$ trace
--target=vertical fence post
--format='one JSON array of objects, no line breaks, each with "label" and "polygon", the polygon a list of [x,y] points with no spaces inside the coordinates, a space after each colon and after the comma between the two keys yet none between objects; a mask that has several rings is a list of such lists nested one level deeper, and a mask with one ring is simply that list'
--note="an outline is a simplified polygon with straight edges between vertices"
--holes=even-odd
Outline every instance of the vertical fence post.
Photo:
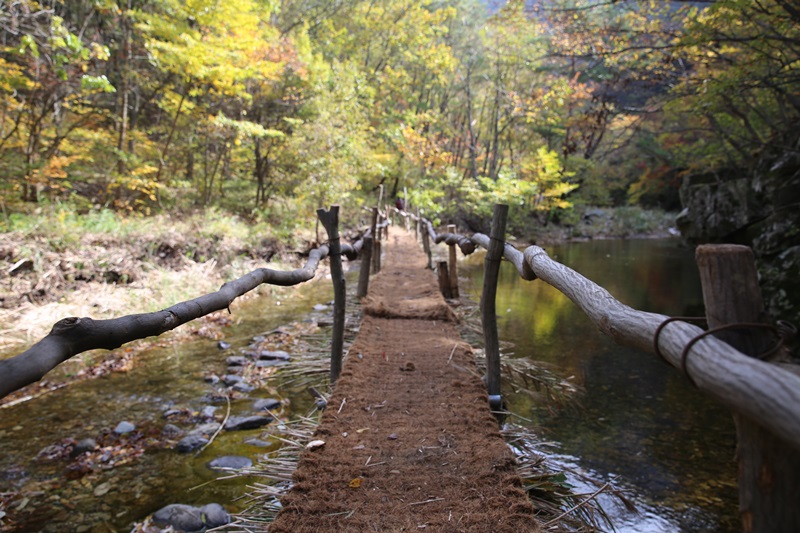
[{"label": "vertical fence post", "polygon": [[501,386],[501,373],[496,311],[496,297],[500,263],[503,255],[505,230],[509,206],[504,204],[495,204],[494,209],[488,250],[485,257],[484,278],[480,305],[487,367],[487,388],[490,406],[494,410],[502,409]]},{"label": "vertical fence post", "polygon": [[363,237],[363,245],[361,250],[362,254],[361,261],[361,266],[359,274],[359,279],[357,289],[357,298],[360,299],[364,298],[368,292],[369,279],[371,266],[371,261],[373,245],[373,239],[371,236]]},{"label": "vertical fence post", "polygon": [[423,248],[425,253],[427,257],[427,268],[432,270],[432,253],[430,243],[430,238],[429,229],[427,223],[422,223],[422,232]]},{"label": "vertical fence post", "polygon": [[371,235],[373,239],[372,262],[371,268],[373,274],[376,274],[379,270],[378,258],[380,257],[380,235],[377,229],[379,207],[373,207],[372,210],[371,231]]},{"label": "vertical fence post", "polygon": [[448,266],[446,261],[439,261],[438,264],[438,279],[440,291],[445,299],[451,299],[452,297],[449,275],[448,274]]},{"label": "vertical fence post", "polygon": [[341,371],[343,355],[346,289],[343,271],[338,227],[339,205],[333,205],[327,212],[322,208],[317,210],[318,217],[328,233],[330,265],[334,292],[334,310],[331,353],[330,381],[334,384]]},{"label": "vertical fence post", "polygon": [[[457,261],[456,244],[449,244],[449,265],[450,287],[452,298],[459,298],[458,278],[456,262]],[[455,234],[456,230],[456,226],[453,224],[449,224],[447,228],[448,233]]]},{"label": "vertical fence post", "polygon": [[420,233],[421,220],[420,217],[420,211],[418,207],[415,208],[416,212],[416,219],[414,229],[415,227],[415,239],[419,241]]},{"label": "vertical fence post", "polygon": [[[756,422],[734,412],[736,426],[740,516],[744,533],[800,532],[800,507],[797,502],[800,491],[800,452],[766,430]],[[737,245],[702,245],[696,249],[696,259],[700,272],[707,319],[709,328],[736,323],[761,323],[764,308],[752,251],[749,247]],[[744,328],[717,333],[718,337],[748,355],[756,355],[772,344],[764,330]]]}]

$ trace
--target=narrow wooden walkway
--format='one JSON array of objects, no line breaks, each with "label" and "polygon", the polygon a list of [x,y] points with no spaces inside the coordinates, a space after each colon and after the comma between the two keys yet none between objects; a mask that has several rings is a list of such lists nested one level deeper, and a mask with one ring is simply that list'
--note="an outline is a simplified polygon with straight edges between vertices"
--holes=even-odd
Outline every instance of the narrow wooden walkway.
[{"label": "narrow wooden walkway", "polygon": [[412,236],[395,229],[386,244],[383,271],[372,280],[368,297],[363,301],[364,319],[314,438],[326,441],[324,446],[304,452],[294,476],[294,486],[282,500],[283,508],[269,532],[449,531],[512,532],[540,531],[516,470],[514,457],[499,432],[496,420],[489,411],[487,394],[468,345],[461,340],[454,325],[455,317],[440,295],[434,274],[425,268],[426,259]]}]

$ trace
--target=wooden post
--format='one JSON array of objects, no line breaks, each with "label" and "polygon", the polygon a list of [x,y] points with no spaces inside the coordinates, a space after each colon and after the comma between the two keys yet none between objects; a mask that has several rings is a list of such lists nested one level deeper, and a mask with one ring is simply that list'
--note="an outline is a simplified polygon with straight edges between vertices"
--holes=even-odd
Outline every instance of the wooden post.
[{"label": "wooden post", "polygon": [[[739,492],[739,508],[743,533],[787,533],[800,531],[800,452],[766,430],[755,421],[734,412],[736,425]],[[732,323],[760,323],[764,315],[763,300],[759,286],[753,253],[749,247],[736,245],[702,245],[696,249],[696,258],[700,272],[707,318],[710,329]],[[744,353],[756,355],[771,343],[764,329],[742,329],[721,332],[715,335]],[[764,383],[763,387],[771,387],[773,383]]]},{"label": "wooden post", "polygon": [[[458,278],[456,261],[457,261],[456,244],[449,244],[449,265],[450,289],[452,298],[459,298]],[[448,233],[455,234],[456,230],[456,226],[450,223],[447,227]]]},{"label": "wooden post", "polygon": [[373,239],[371,236],[363,237],[362,255],[361,260],[361,268],[359,274],[359,279],[357,289],[357,298],[361,299],[365,297],[368,292],[369,278],[371,266],[371,260],[373,248]]},{"label": "wooden post", "polygon": [[503,256],[505,231],[509,205],[495,204],[494,209],[488,250],[485,257],[484,278],[480,306],[487,366],[487,388],[491,409],[498,410],[502,407],[501,394],[501,372],[496,310],[496,296],[500,265]]},{"label": "wooden post", "polygon": [[420,233],[421,220],[420,217],[420,211],[418,207],[416,207],[416,219],[414,229],[415,227],[415,239],[419,241]]},{"label": "wooden post", "polygon": [[371,235],[373,238],[372,263],[372,273],[375,274],[379,271],[378,259],[380,256],[380,235],[377,230],[378,214],[378,207],[373,207],[372,210],[371,231]]},{"label": "wooden post", "polygon": [[449,299],[452,298],[451,288],[450,283],[450,279],[448,273],[448,266],[446,261],[439,261],[438,264],[438,278],[440,291],[445,299]]},{"label": "wooden post", "polygon": [[338,230],[339,206],[334,204],[328,212],[321,208],[317,210],[318,217],[328,233],[330,265],[334,292],[334,310],[331,352],[330,380],[333,385],[341,372],[343,351],[346,296],[346,289],[341,257],[341,249]]},{"label": "wooden post", "polygon": [[427,268],[432,270],[432,253],[430,243],[430,238],[428,229],[427,224],[423,224],[422,231],[422,236],[423,248],[427,257]]}]

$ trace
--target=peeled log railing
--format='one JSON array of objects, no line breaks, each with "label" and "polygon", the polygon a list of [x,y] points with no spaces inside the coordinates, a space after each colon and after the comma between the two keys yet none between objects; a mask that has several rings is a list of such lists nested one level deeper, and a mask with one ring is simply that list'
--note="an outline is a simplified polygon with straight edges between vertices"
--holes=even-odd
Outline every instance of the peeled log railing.
[{"label": "peeled log railing", "polygon": [[[745,354],[694,325],[659,314],[636,310],[618,301],[606,290],[570,268],[551,259],[541,247],[532,246],[520,251],[503,241],[504,213],[498,220],[498,213],[508,207],[499,205],[495,209],[491,237],[477,233],[468,239],[488,250],[481,305],[487,363],[487,385],[492,405],[500,405],[499,389],[500,371],[494,302],[484,302],[485,297],[494,298],[494,293],[486,288],[497,283],[497,272],[489,268],[490,261],[497,261],[502,243],[502,257],[512,263],[522,278],[528,280],[540,279],[562,292],[590,318],[600,331],[619,344],[657,355],[682,372],[700,389],[730,409],[736,418],[739,453],[740,509],[743,532],[800,532],[800,509],[795,498],[800,491],[800,376],[783,366],[767,362]],[[762,303],[750,251],[749,258],[729,258],[746,247],[709,246],[697,248],[709,325],[720,325],[719,315],[735,315],[728,308],[734,305],[745,309],[744,316],[760,316]],[[436,234],[430,221],[421,221],[427,236],[435,242],[461,243],[465,237],[452,233]],[[730,282],[734,277],[738,280],[735,288]],[[731,322],[747,322],[741,318]],[[461,247],[466,255],[468,247]]]}]

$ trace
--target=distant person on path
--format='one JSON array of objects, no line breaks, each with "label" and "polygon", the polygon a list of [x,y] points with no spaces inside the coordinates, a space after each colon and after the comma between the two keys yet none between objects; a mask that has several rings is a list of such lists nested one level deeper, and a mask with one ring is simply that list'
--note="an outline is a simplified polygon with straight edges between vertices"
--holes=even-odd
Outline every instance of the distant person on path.
[{"label": "distant person on path", "polygon": [[403,211],[404,211],[405,203],[404,199],[402,197],[398,197],[395,202],[395,205],[398,210]]}]

